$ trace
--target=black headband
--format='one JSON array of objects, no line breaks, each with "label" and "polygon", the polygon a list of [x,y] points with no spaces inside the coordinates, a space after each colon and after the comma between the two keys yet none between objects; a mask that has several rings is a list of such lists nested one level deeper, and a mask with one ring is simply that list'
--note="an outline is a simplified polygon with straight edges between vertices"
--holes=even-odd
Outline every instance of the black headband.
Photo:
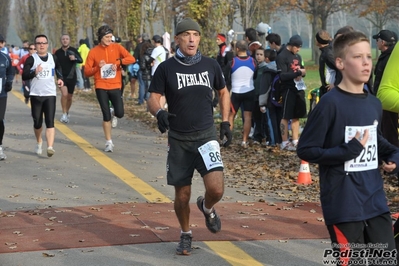
[{"label": "black headband", "polygon": [[318,43],[323,44],[328,44],[329,42],[329,40],[325,40],[320,37],[319,33],[316,34],[316,39]]}]

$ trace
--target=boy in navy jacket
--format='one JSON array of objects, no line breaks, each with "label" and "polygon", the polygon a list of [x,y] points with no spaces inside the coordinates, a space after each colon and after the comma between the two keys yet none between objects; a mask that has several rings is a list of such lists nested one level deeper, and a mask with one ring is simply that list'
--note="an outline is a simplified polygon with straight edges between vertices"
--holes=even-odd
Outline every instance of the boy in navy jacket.
[{"label": "boy in navy jacket", "polygon": [[[379,167],[389,173],[397,172],[399,163],[399,149],[392,145],[381,136],[380,127],[382,109],[380,101],[370,93],[364,89],[364,84],[368,81],[372,68],[372,58],[369,40],[362,32],[351,32],[340,36],[334,41],[334,53],[335,63],[343,78],[341,82],[327,94],[322,97],[315,109],[311,112],[298,144],[297,153],[300,158],[306,161],[319,164],[320,188],[320,196],[325,222],[331,238],[333,251],[326,250],[324,259],[329,256],[333,256],[341,261],[342,265],[348,265],[350,260],[368,261],[369,265],[379,265],[383,259],[386,265],[396,265],[396,252],[391,219],[383,186],[383,181]],[[377,254],[367,255],[379,250],[385,252],[385,257]]]}]

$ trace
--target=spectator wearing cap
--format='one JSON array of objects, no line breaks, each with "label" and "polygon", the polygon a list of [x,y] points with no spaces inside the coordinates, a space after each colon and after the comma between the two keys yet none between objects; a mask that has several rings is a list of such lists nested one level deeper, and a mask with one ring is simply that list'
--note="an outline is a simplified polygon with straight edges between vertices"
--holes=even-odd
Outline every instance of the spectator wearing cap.
[{"label": "spectator wearing cap", "polygon": [[373,91],[376,96],[379,86],[380,82],[382,78],[383,73],[389,58],[395,45],[397,41],[397,38],[395,33],[389,30],[382,30],[377,34],[372,36],[374,40],[375,38],[377,47],[381,52],[381,53],[375,66],[374,73],[375,77],[374,82],[374,89]]},{"label": "spectator wearing cap", "polygon": [[[163,45],[163,38],[159,35],[154,35],[152,39],[154,47],[151,54],[152,65],[151,76],[154,76],[154,74],[158,66],[167,59],[166,50]],[[161,107],[165,107],[165,105],[166,101],[165,96],[162,96],[160,100]]]},{"label": "spectator wearing cap", "polygon": [[[389,30],[382,30],[372,37],[376,40],[377,47],[381,52],[381,53],[375,66],[374,73],[375,76],[374,81],[374,87],[373,91],[376,96],[387,64],[390,57],[397,41],[397,38],[395,33]],[[381,130],[384,137],[392,144],[399,147],[398,134],[398,113],[389,111],[384,109],[383,111],[381,123]]]},{"label": "spectator wearing cap", "polygon": [[166,52],[162,44],[163,42],[163,38],[159,35],[154,35],[152,39],[154,47],[151,54],[151,59],[153,63],[152,66],[151,76],[153,76],[159,64],[166,60]]},{"label": "spectator wearing cap", "polygon": [[[299,118],[302,118],[306,116],[305,87],[302,77],[306,76],[306,71],[303,64],[301,56],[298,53],[302,46],[302,38],[298,35],[294,35],[289,40],[285,49],[277,56],[276,62],[278,71],[280,71],[281,87],[281,94],[283,102],[283,117],[280,124],[282,139],[281,149],[294,151],[298,142],[299,136]],[[288,136],[288,123],[291,119],[292,138],[292,142],[289,141]]]}]

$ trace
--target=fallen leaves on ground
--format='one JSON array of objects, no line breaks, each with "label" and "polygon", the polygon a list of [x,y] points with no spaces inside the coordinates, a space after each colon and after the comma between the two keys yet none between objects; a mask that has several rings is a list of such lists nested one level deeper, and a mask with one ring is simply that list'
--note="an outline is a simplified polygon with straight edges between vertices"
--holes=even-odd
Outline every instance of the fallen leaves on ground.
[{"label": "fallen leaves on ground", "polygon": [[[296,202],[320,202],[319,193],[320,189],[319,184],[318,166],[314,164],[309,164],[312,181],[312,184],[306,185],[296,184],[299,172],[301,161],[298,157],[295,152],[286,151],[282,151],[277,147],[253,145],[244,150],[239,143],[233,143],[230,147],[222,149],[223,162],[225,166],[225,176],[226,186],[233,188],[238,192],[249,196],[274,198],[275,201]],[[399,195],[398,178],[394,175],[383,175],[384,183],[384,187],[392,213],[399,212]]]}]

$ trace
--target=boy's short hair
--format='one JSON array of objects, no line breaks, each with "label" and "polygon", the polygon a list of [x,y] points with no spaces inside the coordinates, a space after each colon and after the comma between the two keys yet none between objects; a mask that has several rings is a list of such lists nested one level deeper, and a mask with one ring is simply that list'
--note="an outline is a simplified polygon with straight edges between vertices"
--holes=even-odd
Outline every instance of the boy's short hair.
[{"label": "boy's short hair", "polygon": [[334,40],[333,44],[333,48],[334,58],[345,58],[347,49],[348,47],[363,41],[370,43],[369,39],[367,37],[364,33],[357,31],[353,31],[355,32],[351,32],[345,33],[339,36]]},{"label": "boy's short hair", "polygon": [[336,31],[335,36],[334,34],[334,39],[340,35],[351,32],[354,32],[355,31],[353,27],[349,25],[342,27]]},{"label": "boy's short hair", "polygon": [[265,53],[265,49],[261,47],[258,48],[254,51],[263,51],[263,53]]},{"label": "boy's short hair", "polygon": [[266,40],[270,43],[274,43],[279,46],[281,45],[281,39],[280,35],[279,35],[275,33],[271,33],[266,36]]},{"label": "boy's short hair", "polygon": [[265,53],[265,58],[267,58],[271,61],[275,61],[277,56],[277,52],[273,49],[266,49],[264,53]]}]

